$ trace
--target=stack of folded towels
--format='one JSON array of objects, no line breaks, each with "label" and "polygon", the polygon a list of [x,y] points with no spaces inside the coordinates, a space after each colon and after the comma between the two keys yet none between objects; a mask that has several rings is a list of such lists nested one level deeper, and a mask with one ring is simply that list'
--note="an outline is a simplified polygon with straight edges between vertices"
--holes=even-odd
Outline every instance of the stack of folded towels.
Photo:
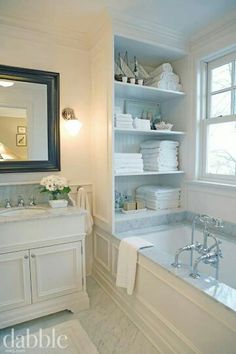
[{"label": "stack of folded towels", "polygon": [[175,141],[163,140],[150,140],[145,142],[141,143],[141,149],[140,151],[142,155],[144,167],[144,170],[151,171],[165,172],[176,171],[178,170],[178,147],[179,143]]},{"label": "stack of folded towels", "polygon": [[143,172],[143,165],[142,154],[138,153],[115,153],[115,172],[116,174],[131,173],[135,172],[136,173]]},{"label": "stack of folded towels", "polygon": [[173,68],[170,63],[164,63],[158,67],[150,73],[151,78],[145,81],[145,85],[163,89],[175,91],[183,91],[182,85],[180,83],[179,76],[174,73],[173,72]]},{"label": "stack of folded towels", "polygon": [[151,128],[150,124],[150,120],[146,119],[144,119],[134,118],[133,121],[133,126],[135,129],[144,130],[150,130]]},{"label": "stack of folded towels", "polygon": [[129,114],[116,113],[115,116],[115,127],[123,129],[133,129],[133,121],[132,116],[133,115]]},{"label": "stack of folded towels", "polygon": [[150,209],[156,210],[161,209],[167,209],[176,208],[180,207],[181,191],[179,188],[175,188],[166,186],[150,185],[145,185],[138,187],[136,190],[136,200],[144,202],[146,207]]}]

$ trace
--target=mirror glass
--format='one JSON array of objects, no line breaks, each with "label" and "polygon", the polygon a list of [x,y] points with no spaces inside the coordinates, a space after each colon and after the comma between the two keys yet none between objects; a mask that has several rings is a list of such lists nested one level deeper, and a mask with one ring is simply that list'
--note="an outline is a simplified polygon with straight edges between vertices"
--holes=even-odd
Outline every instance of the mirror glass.
[{"label": "mirror glass", "polygon": [[0,80],[0,162],[9,161],[25,161],[48,160],[48,130],[47,125],[48,120],[47,113],[47,85],[43,84],[25,82],[8,80]]},{"label": "mirror glass", "polygon": [[0,173],[9,173],[49,171],[60,171],[60,73],[24,68],[22,68],[0,65]]}]

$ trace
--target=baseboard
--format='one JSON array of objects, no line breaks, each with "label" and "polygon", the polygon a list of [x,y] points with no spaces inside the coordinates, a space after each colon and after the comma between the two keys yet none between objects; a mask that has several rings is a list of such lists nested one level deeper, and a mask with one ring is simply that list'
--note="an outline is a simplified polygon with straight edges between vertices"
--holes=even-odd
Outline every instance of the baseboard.
[{"label": "baseboard", "polygon": [[45,301],[21,307],[12,310],[4,311],[0,313],[0,329],[15,325],[24,322],[41,317],[58,312],[65,310],[68,310],[74,313],[76,313],[81,310],[89,309],[89,300],[88,296],[86,292],[78,292],[76,293],[59,297]]},{"label": "baseboard", "polygon": [[98,283],[103,289],[140,330],[160,353],[167,354],[179,353],[184,354],[200,354],[200,351],[186,338],[175,329],[172,324],[163,319],[161,315],[153,311],[135,296],[128,296],[123,289],[119,289],[115,286],[114,279],[104,271],[100,264],[95,263],[93,269],[93,276]]}]

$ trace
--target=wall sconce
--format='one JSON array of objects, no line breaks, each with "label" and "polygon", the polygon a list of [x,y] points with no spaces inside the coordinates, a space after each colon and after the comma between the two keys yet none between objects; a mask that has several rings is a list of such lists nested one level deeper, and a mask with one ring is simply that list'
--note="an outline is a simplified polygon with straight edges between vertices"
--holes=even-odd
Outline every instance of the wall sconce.
[{"label": "wall sconce", "polygon": [[65,126],[68,132],[71,136],[74,136],[78,134],[82,126],[82,124],[75,116],[74,110],[71,108],[64,108],[62,111],[62,116],[65,121]]}]

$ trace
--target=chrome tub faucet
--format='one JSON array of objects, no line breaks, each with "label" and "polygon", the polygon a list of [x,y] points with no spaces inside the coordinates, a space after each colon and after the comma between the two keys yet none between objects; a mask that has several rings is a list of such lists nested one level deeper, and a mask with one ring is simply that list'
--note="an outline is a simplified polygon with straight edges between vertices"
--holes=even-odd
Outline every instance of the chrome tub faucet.
[{"label": "chrome tub faucet", "polygon": [[[222,221],[221,219],[212,217],[207,215],[197,215],[193,220],[192,225],[191,244],[185,246],[181,248],[176,251],[174,261],[171,265],[176,268],[180,268],[181,264],[179,261],[179,257],[183,252],[187,251],[191,252],[190,262],[190,266],[192,269],[190,276],[194,278],[199,278],[198,265],[202,262],[214,266],[216,270],[216,278],[218,281],[219,275],[219,262],[222,257],[222,252],[220,248],[221,241],[217,240],[215,236],[209,231],[209,227],[216,228],[216,229],[223,228]],[[203,223],[203,243],[195,242],[195,227],[197,222]],[[200,255],[193,264],[193,256],[195,250]],[[214,243],[209,248],[208,243],[208,238],[214,239]]]}]

